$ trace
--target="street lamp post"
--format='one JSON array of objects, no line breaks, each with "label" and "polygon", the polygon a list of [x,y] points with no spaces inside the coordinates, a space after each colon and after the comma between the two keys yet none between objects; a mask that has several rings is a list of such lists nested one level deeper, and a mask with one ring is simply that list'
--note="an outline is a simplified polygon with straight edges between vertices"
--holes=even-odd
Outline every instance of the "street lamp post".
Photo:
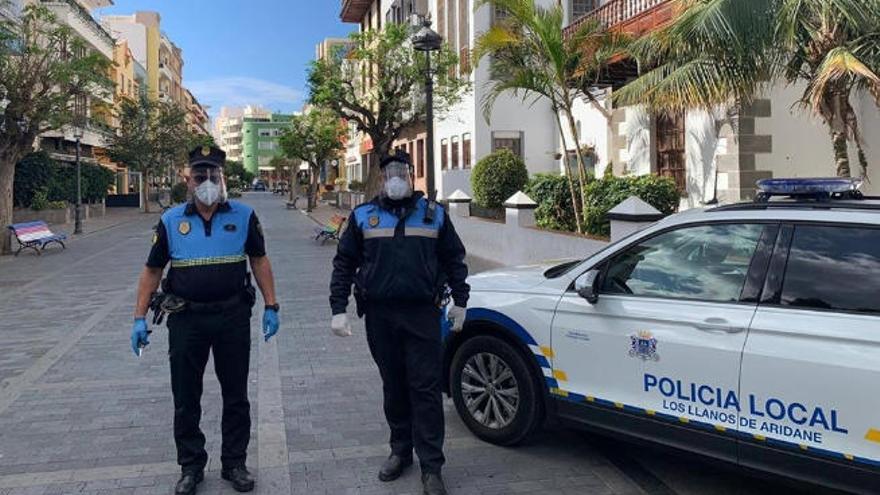
[{"label": "street lamp post", "polygon": [[83,121],[85,108],[79,97],[76,97],[74,107],[74,124],[73,129],[76,145],[75,157],[76,171],[76,195],[74,229],[74,234],[78,235],[82,233],[82,187],[81,164],[81,140],[84,134],[84,128],[85,122]]},{"label": "street lamp post", "polygon": [[425,53],[426,62],[425,83],[426,111],[426,138],[427,144],[426,169],[426,184],[428,196],[432,200],[436,198],[434,156],[434,128],[433,105],[433,74],[431,64],[431,52],[439,51],[443,41],[442,37],[430,27],[432,23],[429,17],[416,16],[417,24],[421,26],[412,38],[412,43],[415,50]]}]

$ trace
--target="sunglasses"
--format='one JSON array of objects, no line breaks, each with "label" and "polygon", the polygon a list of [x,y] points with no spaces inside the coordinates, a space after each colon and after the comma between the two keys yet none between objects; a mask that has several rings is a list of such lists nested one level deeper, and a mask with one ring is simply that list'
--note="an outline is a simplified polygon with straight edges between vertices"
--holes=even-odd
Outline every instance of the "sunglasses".
[{"label": "sunglasses", "polygon": [[218,185],[220,181],[220,174],[209,174],[201,173],[192,175],[192,180],[197,184],[201,184],[208,180]]}]

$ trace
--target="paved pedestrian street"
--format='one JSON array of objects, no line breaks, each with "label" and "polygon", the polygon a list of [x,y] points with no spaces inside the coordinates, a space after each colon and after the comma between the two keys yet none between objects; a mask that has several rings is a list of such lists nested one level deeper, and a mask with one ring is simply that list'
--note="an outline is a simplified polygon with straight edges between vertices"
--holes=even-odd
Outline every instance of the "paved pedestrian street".
[{"label": "paved pedestrian street", "polygon": [[[131,354],[129,341],[135,285],[149,248],[157,215],[140,215],[133,220],[74,240],[66,251],[52,249],[40,257],[28,254],[0,260],[0,494],[169,494],[178,476],[172,432],[173,411],[167,355],[167,328],[153,326],[152,343],[140,359]],[[316,224],[301,212],[286,210],[278,197],[257,193],[246,196],[262,220],[277,280],[282,322],[277,338],[265,344],[260,336],[261,301],[253,315],[250,390],[253,425],[248,464],[257,473],[257,494],[379,494],[420,493],[418,470],[411,470],[395,483],[382,483],[376,479],[377,467],[387,455],[387,429],[382,415],[380,378],[368,352],[361,321],[356,324],[354,338],[340,339],[329,334],[328,286],[335,243],[320,246],[309,237]],[[447,398],[447,464],[444,474],[452,494],[562,493],[593,494],[674,493],[645,470],[632,471],[587,437],[567,430],[551,429],[521,448],[499,448],[479,441],[464,428]],[[217,380],[209,362],[204,393],[202,426],[208,438],[209,466],[200,494],[234,493],[219,476],[221,398]],[[710,493],[746,493],[737,488],[725,489],[728,474],[703,476]],[[705,471],[705,466],[690,463],[694,470]]]}]

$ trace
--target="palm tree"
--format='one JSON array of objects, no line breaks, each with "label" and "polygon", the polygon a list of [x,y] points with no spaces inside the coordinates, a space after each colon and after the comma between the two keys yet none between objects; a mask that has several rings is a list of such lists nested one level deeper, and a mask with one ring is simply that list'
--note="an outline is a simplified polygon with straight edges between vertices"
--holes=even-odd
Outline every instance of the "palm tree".
[{"label": "palm tree", "polygon": [[479,61],[488,55],[491,61],[489,90],[482,103],[484,116],[487,120],[498,97],[506,93],[511,93],[532,104],[541,99],[548,99],[555,114],[564,149],[569,150],[564,130],[566,124],[574,141],[578,171],[578,187],[580,198],[576,192],[571,165],[566,157],[564,161],[578,232],[582,232],[581,209],[587,176],[581,144],[573,112],[575,101],[579,98],[585,98],[604,112],[603,108],[593,94],[579,88],[590,87],[585,82],[598,77],[612,60],[623,52],[625,41],[622,36],[607,32],[599,23],[587,23],[572,37],[566,38],[563,33],[564,11],[560,2],[549,8],[537,7],[534,0],[478,0],[477,7],[487,5],[507,13],[502,21],[495,24],[476,41],[473,59]]},{"label": "palm tree", "polygon": [[780,81],[790,85],[806,83],[806,88],[796,103],[822,119],[829,128],[838,176],[851,176],[848,142],[856,143],[863,177],[867,172],[867,164],[863,150],[856,113],[849,101],[854,92],[867,91],[880,103],[880,0],[684,0],[681,12],[672,24],[634,43],[630,51],[645,71],[640,77],[615,93],[614,102],[621,105],[644,104],[654,111],[700,108],[709,110],[721,107],[746,105],[771,84]]}]

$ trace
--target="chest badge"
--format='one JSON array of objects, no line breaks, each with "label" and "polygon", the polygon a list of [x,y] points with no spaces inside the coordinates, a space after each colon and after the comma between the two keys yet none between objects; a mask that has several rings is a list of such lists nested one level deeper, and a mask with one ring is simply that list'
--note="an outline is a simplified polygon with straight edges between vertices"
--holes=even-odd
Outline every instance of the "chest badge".
[{"label": "chest badge", "polygon": [[369,223],[370,227],[375,227],[379,224],[380,220],[378,216],[371,216],[369,219]]},{"label": "chest badge", "polygon": [[228,224],[224,225],[224,230],[228,232],[234,232],[238,229],[237,228],[235,224]]},{"label": "chest badge", "polygon": [[189,222],[187,221],[183,221],[179,224],[178,229],[179,233],[183,235],[187,235],[191,230],[191,227]]}]

